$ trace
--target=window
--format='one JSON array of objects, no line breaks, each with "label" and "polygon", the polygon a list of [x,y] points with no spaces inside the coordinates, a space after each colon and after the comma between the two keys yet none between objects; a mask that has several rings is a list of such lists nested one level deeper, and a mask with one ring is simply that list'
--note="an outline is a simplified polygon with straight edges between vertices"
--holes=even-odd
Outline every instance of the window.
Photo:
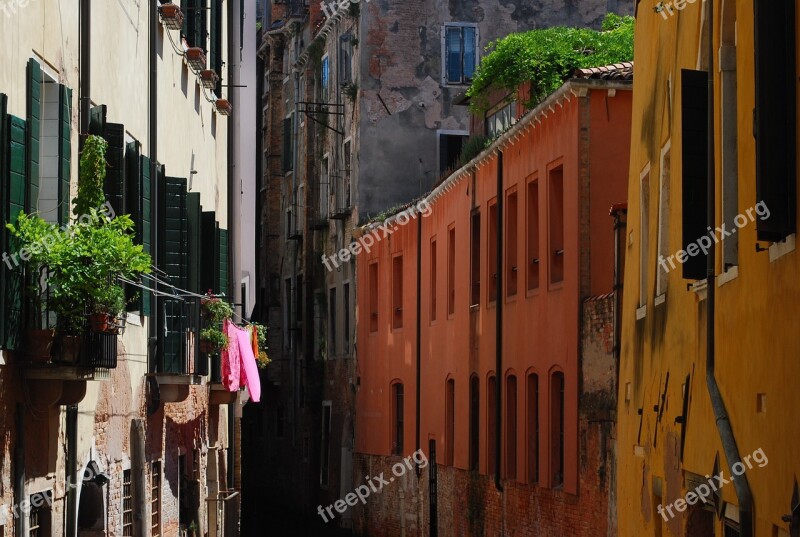
[{"label": "window", "polygon": [[496,377],[493,375],[487,379],[487,391],[486,395],[487,399],[487,474],[491,475],[495,473],[496,467],[496,439],[497,427],[496,412],[497,394]]},{"label": "window", "polygon": [[378,332],[378,305],[379,301],[378,290],[378,262],[374,262],[369,264],[369,296],[370,326],[370,332]]},{"label": "window", "polygon": [[284,344],[286,349],[291,348],[291,338],[294,319],[293,318],[292,309],[293,299],[292,301],[291,278],[286,278],[284,282],[284,299],[283,303],[284,307],[285,322],[284,327]]},{"label": "window", "polygon": [[132,474],[130,469],[123,471],[122,496],[122,536],[133,536],[133,507],[132,484]]},{"label": "window", "polygon": [[555,372],[552,375],[550,395],[551,399],[551,487],[563,486],[564,472],[564,376],[562,372]]},{"label": "window", "polygon": [[392,385],[391,393],[392,395],[392,454],[402,456],[404,447],[404,391],[403,384],[398,382]]},{"label": "window", "polygon": [[448,231],[448,315],[453,315],[455,310],[455,228],[451,226]]},{"label": "window", "polygon": [[322,420],[321,443],[320,476],[320,486],[327,487],[329,482],[330,442],[331,420],[331,401],[324,401],[322,404]]},{"label": "window", "polygon": [[282,169],[284,173],[293,170],[293,115],[291,114],[283,119],[283,130],[282,139],[283,143],[282,160]]},{"label": "window", "polygon": [[471,223],[470,260],[471,297],[470,300],[470,305],[478,305],[480,302],[480,269],[481,261],[480,240],[481,236],[480,223],[480,213],[477,209],[472,212]]},{"label": "window", "polygon": [[526,242],[527,252],[526,256],[527,262],[527,290],[533,290],[538,289],[539,285],[539,269],[540,265],[539,242],[539,202],[538,181],[535,179],[527,183],[527,219]]},{"label": "window", "polygon": [[527,457],[528,483],[535,483],[539,481],[539,419],[538,410],[539,386],[537,374],[532,373],[527,376]]},{"label": "window", "polygon": [[477,375],[473,375],[470,379],[469,398],[469,469],[473,471],[478,471],[479,467],[480,439],[480,387],[480,381]]},{"label": "window", "polygon": [[327,155],[322,158],[320,169],[320,185],[319,208],[319,215],[321,220],[327,219],[329,214],[329,209],[331,201],[330,198],[329,170],[329,159]]},{"label": "window", "polygon": [[154,461],[151,467],[151,537],[160,537],[161,533],[161,461]]},{"label": "window", "polygon": [[668,272],[669,268],[667,264],[667,260],[670,254],[669,234],[670,180],[670,143],[668,142],[664,147],[661,152],[659,195],[658,232],[658,248],[659,258],[657,264],[656,291],[656,295],[660,296],[665,294],[667,290]]},{"label": "window", "polygon": [[563,188],[563,166],[560,165],[549,171],[549,221],[550,251],[550,266],[549,268],[551,284],[562,282],[564,278],[564,211]]},{"label": "window", "polygon": [[498,217],[496,201],[489,206],[488,225],[488,235],[487,239],[488,247],[488,301],[493,303],[497,298],[497,284],[498,280],[497,255],[497,250],[498,246],[497,241]]},{"label": "window", "polygon": [[329,288],[328,319],[328,329],[329,337],[328,358],[335,358],[337,351],[337,317],[336,288]]},{"label": "window", "polygon": [[29,501],[30,509],[28,513],[29,537],[41,537],[50,536],[52,531],[51,524],[52,510],[51,512],[52,498],[52,491],[37,493],[30,496]]},{"label": "window", "polygon": [[436,321],[437,311],[437,288],[436,284],[437,278],[437,255],[436,240],[435,237],[431,240],[430,249],[430,296],[430,318],[431,322]]},{"label": "window", "polygon": [[455,383],[454,379],[449,379],[446,384],[446,392],[445,445],[445,464],[450,466],[454,465],[454,448],[455,436],[454,432],[455,426],[454,422],[455,416],[454,406],[455,398]]},{"label": "window", "polygon": [[649,182],[649,164],[640,176],[640,217],[639,240],[640,253],[639,266],[639,306],[645,306],[647,302],[647,274],[649,247],[649,203],[650,199],[649,192],[650,187]]},{"label": "window", "polygon": [[322,59],[320,74],[321,80],[320,78],[321,101],[323,103],[328,103],[329,99],[329,58],[326,54]]},{"label": "window", "polygon": [[[707,207],[708,191],[707,186],[708,124],[707,120],[708,114],[708,73],[704,71],[697,71],[682,69],[681,76],[682,155],[682,186],[681,190],[682,202],[682,249],[687,250],[688,246],[707,234]],[[684,280],[703,280],[707,277],[706,256],[701,252],[697,255],[687,257],[681,267]],[[643,172],[640,178],[644,179],[647,173]]]},{"label": "window", "polygon": [[342,85],[349,84],[352,79],[352,37],[350,33],[348,33],[339,37],[339,84]]},{"label": "window", "polygon": [[403,255],[397,255],[392,260],[392,309],[393,313],[392,328],[397,329],[402,328],[403,324]]},{"label": "window", "polygon": [[503,107],[490,115],[486,117],[485,125],[486,135],[491,139],[495,138],[501,134],[516,123],[516,116],[517,102],[512,102],[507,104]]},{"label": "window", "polygon": [[444,46],[445,84],[468,84],[473,77],[476,65],[477,51],[477,28],[473,26],[461,25],[446,25],[444,29]]},{"label": "window", "polygon": [[303,288],[304,282],[302,274],[298,274],[296,278],[296,287],[294,295],[295,301],[295,305],[294,309],[296,318],[298,323],[302,323],[303,319],[303,315],[304,305],[303,301],[304,297]]},{"label": "window", "polygon": [[506,292],[509,297],[517,295],[518,253],[518,222],[517,215],[518,206],[517,201],[518,199],[516,190],[509,194],[507,199],[506,222]]},{"label": "window", "polygon": [[443,173],[456,170],[460,167],[460,158],[464,144],[468,138],[468,133],[439,133],[439,150],[440,154],[439,165],[439,172]]},{"label": "window", "polygon": [[[725,0],[722,11],[721,43],[719,54],[721,77],[721,90],[722,104],[721,108],[722,148],[722,218],[727,230],[736,228],[734,220],[738,213],[738,114],[736,52],[736,1]],[[738,232],[727,236],[723,236],[722,259],[723,272],[738,264]]]},{"label": "window", "polygon": [[506,398],[506,438],[505,442],[506,452],[506,479],[516,479],[517,475],[517,380],[515,375],[510,375],[507,377]]},{"label": "window", "polygon": [[350,186],[351,168],[352,145],[351,140],[346,140],[343,145],[343,152],[344,168],[342,171],[343,182],[341,196],[341,206],[348,208],[351,206],[351,190]]},{"label": "window", "polygon": [[350,350],[350,336],[351,338],[350,329],[350,283],[344,283],[343,290],[343,321],[344,325],[343,332],[343,354],[349,354]]}]

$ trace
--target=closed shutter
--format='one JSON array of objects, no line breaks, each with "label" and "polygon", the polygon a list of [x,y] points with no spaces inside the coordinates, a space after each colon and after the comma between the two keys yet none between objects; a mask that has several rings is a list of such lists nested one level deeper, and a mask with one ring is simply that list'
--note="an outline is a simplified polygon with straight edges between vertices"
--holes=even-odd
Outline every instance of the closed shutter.
[{"label": "closed shutter", "polygon": [[107,117],[107,105],[99,105],[101,106],[92,107],[90,111],[89,130],[88,134],[100,136],[104,136]]},{"label": "closed shutter", "polygon": [[[151,241],[152,208],[150,173],[151,162],[149,158],[140,155],[140,144],[136,142],[127,144],[125,153],[126,173],[130,179],[127,183],[128,210],[134,223],[134,227],[136,242],[142,245],[145,253],[152,254]],[[139,292],[139,300],[129,306],[129,310],[138,310],[141,315],[148,316],[152,313],[152,294],[148,291],[141,289],[135,289],[131,292]]]},{"label": "closed shutter", "polygon": [[[18,216],[25,208],[26,184],[25,177],[27,165],[26,156],[26,121],[10,115],[6,120],[7,125],[8,155],[7,163],[8,169],[8,181],[6,185],[6,203],[2,204],[7,222],[16,222]],[[6,322],[3,336],[6,349],[13,350],[17,347],[22,318],[23,274],[20,269],[7,272],[7,278],[5,282],[5,306]],[[19,252],[19,246],[9,239],[8,243],[8,252]]]},{"label": "closed shutter", "polygon": [[59,156],[58,196],[59,208],[58,212],[59,224],[65,225],[69,222],[71,205],[70,192],[71,150],[71,116],[72,90],[64,86],[59,86],[59,140],[58,144]]},{"label": "closed shutter", "polygon": [[188,193],[187,197],[188,241],[188,281],[186,289],[197,294],[201,292],[200,261],[200,252],[202,236],[201,231],[201,218],[200,193]]},{"label": "closed shutter", "polygon": [[28,180],[25,205],[28,213],[36,212],[38,205],[40,178],[40,158],[42,75],[41,67],[34,59],[28,61],[27,72],[27,176]]},{"label": "closed shutter", "polygon": [[795,0],[754,0],[755,26],[755,105],[754,130],[756,141],[756,201],[765,203],[771,213],[769,218],[756,220],[758,241],[780,241],[797,230],[796,187],[796,85],[797,81],[795,59],[796,42],[795,29]]},{"label": "closed shutter", "polygon": [[[9,183],[8,178],[9,148],[7,121],[7,98],[6,94],[0,94],[0,186],[0,220],[8,223],[7,208],[8,193],[6,188]],[[6,322],[5,305],[5,292],[10,268],[4,262],[0,266],[0,347],[5,347],[5,333]],[[0,231],[0,249],[5,252],[9,252],[8,241],[9,231],[4,227]]]},{"label": "closed shutter", "polygon": [[233,297],[231,294],[229,287],[229,255],[228,230],[219,228],[219,292],[225,294],[233,303]]},{"label": "closed shutter", "polygon": [[[708,130],[707,126],[708,112],[708,73],[704,71],[697,71],[682,69],[682,98],[682,240],[683,250],[707,234],[707,194]],[[683,278],[693,280],[701,280],[706,278],[706,255],[701,254],[687,257],[683,267]]]},{"label": "closed shutter", "polygon": [[105,127],[103,136],[108,143],[106,152],[107,170],[104,188],[106,199],[110,202],[115,214],[120,215],[128,213],[125,204],[125,180],[126,176],[124,167],[125,135],[124,124],[108,123]]},{"label": "closed shutter", "polygon": [[[222,9],[221,0],[211,0],[211,12],[210,14],[211,20],[209,65],[221,78],[222,74],[222,63],[223,59],[222,54]],[[217,95],[221,97],[221,80],[217,86],[216,91]]]},{"label": "closed shutter", "polygon": [[[172,177],[159,177],[160,190],[159,201],[160,226],[159,255],[160,268],[166,273],[167,283],[184,290],[188,282],[187,243],[187,203],[186,180]],[[170,373],[186,373],[184,358],[188,310],[182,300],[164,298],[164,328],[163,371]]]}]

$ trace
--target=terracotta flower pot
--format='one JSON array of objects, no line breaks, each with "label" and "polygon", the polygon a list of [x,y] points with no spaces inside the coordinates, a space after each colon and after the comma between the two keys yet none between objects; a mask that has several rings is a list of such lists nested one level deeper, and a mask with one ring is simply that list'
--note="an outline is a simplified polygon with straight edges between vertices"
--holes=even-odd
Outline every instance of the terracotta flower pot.
[{"label": "terracotta flower pot", "polygon": [[225,99],[217,99],[215,102],[216,108],[218,113],[222,115],[227,116],[232,112],[232,105],[229,100]]},{"label": "terracotta flower pot", "polygon": [[200,351],[203,353],[208,354],[216,352],[216,347],[214,343],[208,340],[200,339]]},{"label": "terracotta flower pot", "polygon": [[97,333],[112,333],[115,327],[114,319],[107,313],[95,313],[90,315],[90,326],[92,330]]},{"label": "terracotta flower pot", "polygon": [[163,4],[159,7],[162,23],[166,28],[173,30],[180,30],[183,24],[184,16],[179,6],[172,3],[166,3],[168,4]]},{"label": "terracotta flower pot", "polygon": [[65,335],[61,337],[59,357],[60,361],[65,363],[72,364],[77,363],[81,352],[81,337]]},{"label": "terracotta flower pot", "polygon": [[55,330],[49,329],[43,330],[27,330],[24,337],[23,344],[23,352],[31,361],[42,362],[49,362],[51,359],[51,353],[53,344],[55,337]]}]

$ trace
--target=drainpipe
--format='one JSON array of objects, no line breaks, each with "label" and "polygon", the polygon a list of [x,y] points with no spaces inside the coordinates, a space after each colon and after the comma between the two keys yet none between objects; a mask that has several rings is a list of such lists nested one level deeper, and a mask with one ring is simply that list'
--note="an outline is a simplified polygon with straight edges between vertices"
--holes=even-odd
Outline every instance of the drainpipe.
[{"label": "drainpipe", "polygon": [[[420,423],[421,413],[421,293],[421,274],[422,234],[422,216],[417,214],[417,250],[416,313],[416,401],[415,434],[415,452],[419,451],[421,447],[420,442],[420,435],[421,427]],[[417,464],[416,472],[418,479],[421,474],[421,466]]]},{"label": "drainpipe", "polygon": [[[25,486],[25,418],[25,409],[23,404],[16,404],[16,446],[14,452],[14,503],[18,506],[26,499]],[[23,518],[18,518],[15,524],[15,533],[16,537],[25,537],[27,534],[23,526],[28,522]]]},{"label": "drainpipe", "polygon": [[[228,439],[227,462],[227,490],[234,490],[235,486],[235,474],[234,470],[236,445],[235,436],[235,428],[234,424],[235,416],[234,405],[239,405],[239,396],[234,404],[228,404]],[[227,40],[228,50],[228,61],[229,79],[233,77],[234,56],[236,48],[233,32],[235,17],[233,2],[228,2],[228,8],[227,12],[228,24]],[[228,173],[229,179],[228,183],[230,193],[230,179],[231,175],[230,166],[230,160],[232,152],[231,144],[233,133],[232,125],[234,121],[228,120]],[[229,215],[229,223],[232,217]]]},{"label": "drainpipe", "polygon": [[[742,462],[730,421],[715,375],[715,292],[716,288],[715,277],[715,248],[710,248],[707,258],[707,342],[706,381],[725,457],[731,469],[734,464]],[[715,150],[714,127],[714,47],[713,0],[707,2],[707,15],[709,36],[708,43],[709,50],[708,83],[708,107],[707,216],[707,223],[710,228],[715,227],[715,194]],[[753,537],[753,500],[746,474],[742,474],[733,482],[739,502],[739,513],[740,531],[742,537]]]},{"label": "drainpipe", "polygon": [[497,269],[496,286],[496,370],[495,377],[496,381],[495,400],[495,448],[496,452],[495,463],[495,487],[500,492],[504,491],[501,483],[502,441],[502,400],[501,396],[502,388],[502,348],[503,340],[502,336],[503,318],[503,262],[503,200],[504,195],[503,184],[503,152],[498,150],[497,187],[497,213],[496,230],[497,252],[496,265]]},{"label": "drainpipe", "polygon": [[78,405],[69,405],[66,410],[66,434],[67,448],[66,467],[65,471],[66,477],[67,511],[67,526],[65,535],[71,537],[77,535],[77,495],[78,489],[76,481],[77,467],[77,437]]},{"label": "drainpipe", "polygon": [[616,367],[616,380],[619,381],[619,361],[621,349],[621,300],[623,284],[622,283],[622,267],[621,234],[626,228],[627,203],[624,203],[611,206],[610,214],[614,219],[614,280],[613,284],[614,302],[613,331],[613,348],[612,346],[613,357]]},{"label": "drainpipe", "polygon": [[[151,161],[150,175],[152,204],[151,251],[152,262],[155,267],[159,267],[159,251],[157,237],[159,237],[159,190],[161,186],[158,180],[158,93],[157,89],[158,75],[158,65],[157,36],[158,21],[157,6],[151,1],[149,11],[149,83],[148,138],[148,150]],[[152,293],[153,307],[149,323],[149,343],[156,343],[156,351],[152,355],[154,359],[149,365],[150,372],[158,371],[158,355],[163,352],[163,330],[159,329],[163,326],[163,319],[161,309],[162,300],[156,293]]]}]

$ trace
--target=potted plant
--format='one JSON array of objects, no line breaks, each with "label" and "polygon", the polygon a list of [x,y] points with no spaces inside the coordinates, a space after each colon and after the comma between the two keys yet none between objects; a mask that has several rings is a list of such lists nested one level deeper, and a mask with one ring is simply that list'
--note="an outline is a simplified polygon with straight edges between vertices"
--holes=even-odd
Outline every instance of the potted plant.
[{"label": "potted plant", "polygon": [[268,348],[266,344],[266,327],[255,322],[253,325],[257,333],[258,354],[256,357],[256,361],[259,368],[262,369],[266,368],[272,361],[268,356],[267,352]]},{"label": "potted plant", "polygon": [[188,64],[193,71],[198,72],[206,68],[206,56],[202,48],[198,47],[188,47],[185,52],[185,57]]},{"label": "potted plant", "polygon": [[169,2],[159,6],[159,11],[164,27],[171,30],[180,30],[183,24],[184,16],[179,6],[171,2]]},{"label": "potted plant", "polygon": [[232,111],[232,106],[231,102],[227,99],[217,99],[215,102],[217,112],[221,115],[228,116]]},{"label": "potted plant", "polygon": [[125,296],[124,288],[117,284],[98,287],[92,294],[91,299],[90,328],[94,331],[100,333],[117,333],[119,324],[118,320],[124,313],[127,302]]},{"label": "potted plant", "polygon": [[211,90],[215,89],[220,79],[218,74],[212,69],[204,69],[200,71],[200,79],[203,86],[204,87]]},{"label": "potted plant", "polygon": [[220,298],[215,296],[209,291],[205,297],[201,301],[201,307],[202,313],[205,319],[212,323],[221,323],[225,320],[231,318],[233,314],[233,310],[232,306]]},{"label": "potted plant", "polygon": [[228,338],[220,329],[214,326],[209,326],[200,331],[200,351],[207,354],[212,354],[228,348]]}]

